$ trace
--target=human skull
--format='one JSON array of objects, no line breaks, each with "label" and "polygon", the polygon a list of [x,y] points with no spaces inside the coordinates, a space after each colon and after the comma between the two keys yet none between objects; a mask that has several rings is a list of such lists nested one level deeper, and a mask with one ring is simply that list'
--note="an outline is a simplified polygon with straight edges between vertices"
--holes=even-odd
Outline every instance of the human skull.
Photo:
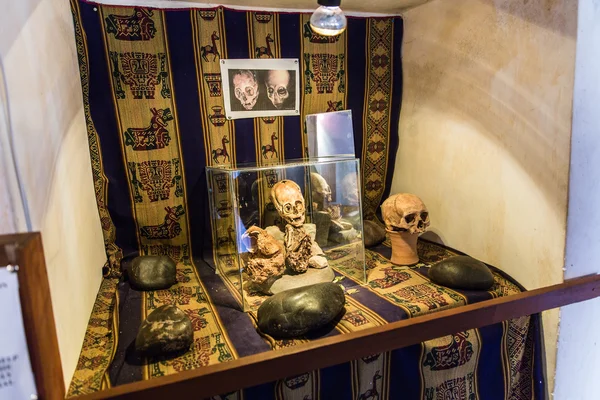
[{"label": "human skull", "polygon": [[383,202],[381,206],[382,214],[386,228],[391,231],[404,231],[413,234],[424,233],[430,224],[429,214],[426,207],[420,198],[412,194],[404,193],[399,193],[391,196]]},{"label": "human skull", "polygon": [[270,70],[267,74],[265,81],[268,97],[277,109],[282,109],[290,95],[288,87],[290,82],[290,75],[288,71],[284,70]]},{"label": "human skull", "polygon": [[312,202],[317,203],[318,210],[323,210],[332,200],[332,192],[330,187],[326,180],[319,174],[312,171],[310,175],[311,181]]},{"label": "human skull", "polygon": [[271,191],[270,197],[273,204],[282,218],[288,223],[295,227],[300,227],[304,224],[305,218],[305,202],[299,186],[294,182],[290,180],[281,180],[274,185]]},{"label": "human skull", "polygon": [[342,195],[345,205],[352,206],[357,206],[359,203],[358,182],[356,173],[349,173],[341,180]]},{"label": "human skull", "polygon": [[235,74],[233,79],[234,91],[235,96],[246,110],[252,110],[257,101],[259,92],[258,84],[254,72],[247,70],[240,70]]}]

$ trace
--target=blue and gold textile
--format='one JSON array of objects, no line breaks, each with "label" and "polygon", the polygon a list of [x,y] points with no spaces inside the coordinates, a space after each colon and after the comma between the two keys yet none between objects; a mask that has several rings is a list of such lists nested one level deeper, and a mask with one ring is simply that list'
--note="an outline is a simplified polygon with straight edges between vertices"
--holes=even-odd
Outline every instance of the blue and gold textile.
[{"label": "blue and gold textile", "polygon": [[[303,122],[305,114],[352,109],[355,147],[361,159],[362,191],[365,218],[373,218],[382,199],[388,195],[397,146],[402,89],[401,48],[403,25],[401,17],[349,18],[347,32],[336,38],[317,36],[308,25],[310,14],[231,10],[224,7],[162,10],[143,7],[121,7],[71,0],[96,198],[108,257],[105,275],[89,324],[77,369],[71,383],[69,395],[94,392],[107,387],[162,376],[293,345],[310,340],[376,326],[425,313],[516,293],[523,289],[497,270],[495,287],[488,292],[455,291],[432,284],[425,275],[429,264],[456,253],[437,245],[420,241],[421,264],[414,267],[397,267],[388,262],[389,248],[384,246],[366,254],[370,283],[361,286],[352,275],[336,271],[336,281],[346,288],[346,314],[332,327],[305,338],[281,341],[258,334],[252,315],[243,313],[224,281],[211,268],[213,246],[208,211],[205,165],[262,162],[266,154],[279,160],[301,158],[307,146]],[[540,335],[537,317],[533,316],[461,333],[221,396],[228,399],[524,399],[543,398],[539,345]],[[300,60],[301,116],[229,120],[225,119],[219,59],[252,57],[293,58]],[[194,329],[194,342],[189,352],[174,359],[139,359],[131,346],[140,323],[151,311],[163,304],[175,304],[190,316]],[[146,293],[133,291],[121,277],[121,265],[142,254],[165,254],[177,261],[177,284],[169,289]]]}]

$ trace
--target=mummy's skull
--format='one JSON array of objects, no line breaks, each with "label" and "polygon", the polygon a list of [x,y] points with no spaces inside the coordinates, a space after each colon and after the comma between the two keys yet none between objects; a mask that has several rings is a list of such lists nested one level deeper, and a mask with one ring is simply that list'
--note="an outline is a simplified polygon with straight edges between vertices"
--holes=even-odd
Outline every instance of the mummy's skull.
[{"label": "mummy's skull", "polygon": [[288,223],[296,227],[301,227],[305,220],[305,203],[300,188],[295,182],[288,180],[283,180],[276,183],[272,188],[270,196],[272,202],[281,217]]},{"label": "mummy's skull", "polygon": [[400,193],[391,196],[381,204],[382,216],[387,229],[391,231],[404,231],[413,234],[424,233],[430,224],[429,214],[427,209],[423,202],[416,196],[412,194]]},{"label": "mummy's skull", "polygon": [[252,110],[256,103],[258,98],[259,90],[255,75],[252,71],[246,70],[241,70],[235,74],[233,80],[235,97],[239,100],[244,109],[248,110]]},{"label": "mummy's skull", "polygon": [[281,109],[290,95],[288,87],[290,82],[290,76],[288,71],[284,70],[272,70],[269,71],[265,81],[268,97],[276,108]]},{"label": "mummy's skull", "polygon": [[327,207],[332,200],[332,192],[330,187],[326,180],[319,174],[311,171],[311,182],[312,202],[317,204],[318,210],[322,210]]}]

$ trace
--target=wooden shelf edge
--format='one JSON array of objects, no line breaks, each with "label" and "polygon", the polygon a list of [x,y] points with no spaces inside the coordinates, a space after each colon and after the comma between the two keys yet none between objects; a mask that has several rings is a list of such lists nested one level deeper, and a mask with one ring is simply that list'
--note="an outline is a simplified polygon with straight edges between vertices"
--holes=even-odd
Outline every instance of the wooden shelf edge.
[{"label": "wooden shelf edge", "polygon": [[14,263],[19,265],[18,275],[21,310],[31,366],[34,374],[38,397],[45,400],[55,400],[64,399],[65,389],[56,329],[50,297],[51,297],[47,271],[45,261],[41,236],[40,232],[29,232],[17,234],[0,235],[0,266]]},{"label": "wooden shelf edge", "polygon": [[587,300],[600,296],[600,274],[567,280],[563,283],[514,295],[445,310],[364,330],[322,339],[289,348],[252,355],[232,361],[166,376],[124,385],[87,395],[78,397],[77,400],[88,400],[106,398],[135,399],[152,399],[193,394],[195,398],[204,398],[304,373],[315,369],[327,367],[370,355],[405,347],[428,340],[470,329],[478,328],[496,323]]}]

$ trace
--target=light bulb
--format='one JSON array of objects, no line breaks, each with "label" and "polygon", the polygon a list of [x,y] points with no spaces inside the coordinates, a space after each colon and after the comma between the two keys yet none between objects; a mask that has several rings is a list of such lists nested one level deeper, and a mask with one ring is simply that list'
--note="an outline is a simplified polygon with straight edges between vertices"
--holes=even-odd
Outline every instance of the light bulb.
[{"label": "light bulb", "polygon": [[310,23],[312,30],[318,34],[325,36],[336,36],[342,33],[346,29],[347,21],[345,16],[339,6],[321,6],[315,10],[310,19]]}]

